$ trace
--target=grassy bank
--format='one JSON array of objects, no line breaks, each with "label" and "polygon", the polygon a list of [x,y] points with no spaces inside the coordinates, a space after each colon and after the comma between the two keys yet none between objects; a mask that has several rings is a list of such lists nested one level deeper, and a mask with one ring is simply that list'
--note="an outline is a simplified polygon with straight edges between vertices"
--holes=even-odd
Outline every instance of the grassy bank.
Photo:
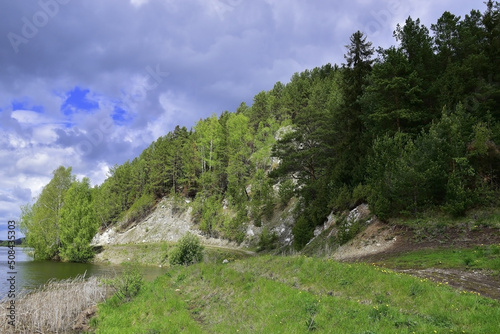
[{"label": "grassy bank", "polygon": [[347,264],[318,258],[264,256],[235,261],[225,265],[204,263],[186,267],[174,267],[154,282],[146,284],[138,296],[128,303],[120,304],[109,300],[99,306],[99,316],[93,322],[98,333],[303,333],[311,331],[322,333],[495,333],[500,330],[500,302],[411,276],[364,264]]},{"label": "grassy bank", "polygon": [[[103,247],[93,260],[94,263],[115,264],[119,264],[131,262],[143,265],[168,265],[168,253],[171,248],[175,246],[175,243],[165,242],[160,243],[131,244],[119,245],[110,245]],[[205,246],[204,262],[213,263],[221,263],[224,259],[231,260],[244,258],[250,256],[252,252],[236,249],[224,248],[212,246]]]}]

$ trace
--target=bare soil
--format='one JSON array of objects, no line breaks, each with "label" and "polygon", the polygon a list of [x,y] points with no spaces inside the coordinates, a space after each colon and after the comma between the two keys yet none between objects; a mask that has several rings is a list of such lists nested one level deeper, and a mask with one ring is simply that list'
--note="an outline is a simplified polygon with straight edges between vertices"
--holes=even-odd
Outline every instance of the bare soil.
[{"label": "bare soil", "polygon": [[440,283],[449,285],[460,290],[474,292],[487,297],[500,300],[500,278],[490,272],[481,270],[472,270],[468,271],[455,269],[426,268],[428,269],[408,269],[402,270],[394,269],[397,271],[432,280]]},{"label": "bare soil", "polygon": [[[409,252],[426,249],[461,248],[470,248],[475,246],[496,244],[500,244],[500,230],[489,227],[444,227],[438,230],[429,231],[423,235],[421,231],[416,232],[406,227],[390,226],[379,221],[375,221],[349,243],[339,248],[332,257],[342,261],[374,263],[381,266],[386,266],[383,260]],[[390,268],[396,271],[404,272],[418,277],[425,278],[466,291],[471,291],[487,297],[500,300],[500,277],[489,271],[483,270],[470,270],[431,268],[421,269],[410,269]]]}]

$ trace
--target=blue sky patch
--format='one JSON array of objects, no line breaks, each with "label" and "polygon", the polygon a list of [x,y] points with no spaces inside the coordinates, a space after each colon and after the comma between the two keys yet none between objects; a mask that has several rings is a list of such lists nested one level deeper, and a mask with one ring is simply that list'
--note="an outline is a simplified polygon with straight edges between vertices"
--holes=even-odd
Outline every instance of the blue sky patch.
[{"label": "blue sky patch", "polygon": [[69,115],[75,113],[79,111],[90,111],[99,108],[99,103],[88,98],[87,96],[90,91],[89,89],[83,89],[75,85],[75,88],[71,91],[69,91],[69,94],[66,100],[61,107],[61,111],[63,111],[65,115]]},{"label": "blue sky patch", "polygon": [[44,111],[44,107],[42,106],[32,105],[26,101],[21,101],[15,100],[11,102],[12,110],[12,111],[19,110],[29,110],[34,111],[38,113],[43,113]]},{"label": "blue sky patch", "polygon": [[130,124],[133,119],[133,116],[127,113],[127,111],[119,107],[115,106],[112,116],[113,122],[117,125],[123,125]]}]

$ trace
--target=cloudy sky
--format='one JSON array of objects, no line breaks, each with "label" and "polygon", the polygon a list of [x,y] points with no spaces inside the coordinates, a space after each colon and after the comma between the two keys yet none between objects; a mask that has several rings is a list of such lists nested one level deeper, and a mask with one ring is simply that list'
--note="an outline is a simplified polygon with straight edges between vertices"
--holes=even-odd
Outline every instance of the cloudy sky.
[{"label": "cloudy sky", "polygon": [[154,140],[170,131],[178,124],[191,128],[199,119],[225,110],[234,111],[242,101],[250,105],[255,94],[272,88],[276,81],[288,82],[293,73],[330,63],[341,64],[349,36],[358,29],[365,32],[374,45],[385,47],[395,44],[392,33],[397,23],[403,23],[407,17],[418,18],[429,28],[446,10],[462,17],[473,9],[485,10],[482,0],[335,0],[85,0],[21,0],[0,2],[0,238],[6,239],[5,229],[8,219],[18,219],[20,206],[39,194],[43,186],[50,181],[53,172],[59,165],[72,166],[77,177],[88,176],[95,185],[104,181],[109,167],[135,157]]}]

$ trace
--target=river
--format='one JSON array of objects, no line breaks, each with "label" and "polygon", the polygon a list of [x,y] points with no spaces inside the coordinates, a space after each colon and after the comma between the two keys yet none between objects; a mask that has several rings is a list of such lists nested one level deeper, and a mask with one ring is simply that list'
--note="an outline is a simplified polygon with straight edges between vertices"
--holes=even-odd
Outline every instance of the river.
[{"label": "river", "polygon": [[[111,277],[121,272],[122,266],[98,264],[80,263],[69,263],[46,261],[34,261],[29,255],[24,252],[22,247],[15,247],[15,266],[13,271],[8,266],[8,247],[0,247],[0,299],[6,296],[10,287],[10,282],[6,281],[14,275],[16,284],[15,283],[16,296],[22,289],[32,289],[44,284],[50,280],[66,279],[85,274],[87,276],[106,276]],[[146,280],[152,280],[159,275],[165,272],[165,268],[151,267],[144,267],[143,274]],[[16,274],[9,274],[13,272]]]}]

